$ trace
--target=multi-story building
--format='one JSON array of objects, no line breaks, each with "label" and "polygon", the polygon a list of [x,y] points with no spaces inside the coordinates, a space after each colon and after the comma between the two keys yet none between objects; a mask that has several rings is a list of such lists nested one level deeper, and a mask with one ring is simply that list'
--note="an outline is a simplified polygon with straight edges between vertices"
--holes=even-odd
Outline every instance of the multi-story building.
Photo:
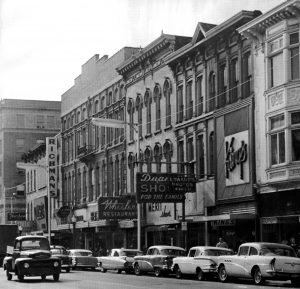
[{"label": "multi-story building", "polygon": [[172,69],[175,78],[173,92],[176,97],[176,111],[174,127],[176,149],[177,153],[177,163],[188,162],[189,166],[179,166],[179,171],[187,173],[195,173],[198,182],[196,193],[187,194],[185,202],[185,218],[187,222],[188,247],[204,243],[213,245],[217,243],[218,237],[223,236],[231,247],[236,247],[241,240],[254,240],[256,233],[256,219],[257,213],[254,186],[255,168],[252,162],[254,155],[254,137],[253,114],[254,109],[253,96],[253,78],[251,41],[244,38],[235,30],[246,23],[260,15],[260,11],[242,11],[217,26],[204,23],[198,23],[192,41],[168,57],[167,62]]},{"label": "multi-story building", "polygon": [[[127,158],[128,162],[127,189],[129,193],[136,194],[136,172],[161,173],[175,173],[176,169],[177,146],[174,131],[176,107],[175,96],[175,84],[172,71],[165,63],[166,57],[189,42],[192,38],[165,34],[162,35],[119,66],[118,71],[123,77],[126,87],[126,123],[128,123],[126,134],[127,144]],[[134,246],[138,245],[135,240],[141,237],[140,243],[145,247],[155,244],[182,244],[178,214],[182,212],[181,204],[149,202],[141,205],[141,213],[139,217],[141,222],[141,236],[136,236],[137,230],[134,230],[133,235]]]},{"label": "multi-story building", "polygon": [[1,194],[0,203],[0,224],[9,223],[8,218],[10,211],[17,212],[25,217],[26,207],[24,189],[22,191],[18,190],[19,185],[25,185],[25,179],[24,170],[17,170],[16,163],[21,161],[24,154],[41,140],[45,140],[46,137],[54,135],[58,133],[60,129],[60,121],[61,103],[58,101],[44,101],[9,99],[5,99],[0,101],[0,190]]},{"label": "multi-story building", "polygon": [[[115,128],[95,126],[92,121],[92,117],[121,120],[125,121],[125,87],[121,76],[117,73],[116,68],[138,50],[138,48],[125,47],[109,58],[104,55],[101,59],[97,54],[83,65],[81,74],[76,78],[73,86],[62,95],[62,113],[61,117],[62,127],[62,165],[62,204],[72,207],[72,224],[74,232],[74,238],[72,246],[79,248],[88,248],[97,251],[101,248],[103,251],[115,247],[124,247],[130,238],[130,231],[134,225],[132,220],[118,222],[115,218],[99,218],[98,197],[114,197],[126,195],[126,165],[124,127]],[[60,224],[59,228],[63,228],[64,224]],[[65,229],[70,225],[65,223]]]},{"label": "multi-story building", "polygon": [[256,149],[255,153],[256,177],[255,187],[258,198],[261,235],[261,241],[276,241],[280,242],[295,237],[299,244],[300,238],[300,225],[299,221],[300,215],[300,131],[300,73],[299,38],[300,22],[299,18],[300,12],[300,1],[293,0],[284,2],[238,29],[241,34],[252,41],[254,68],[255,115]]}]

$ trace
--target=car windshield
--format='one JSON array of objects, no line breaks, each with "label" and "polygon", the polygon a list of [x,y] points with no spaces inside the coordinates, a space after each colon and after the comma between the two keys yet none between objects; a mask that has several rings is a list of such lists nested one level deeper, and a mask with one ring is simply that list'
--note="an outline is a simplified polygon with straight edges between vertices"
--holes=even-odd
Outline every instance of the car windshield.
[{"label": "car windshield", "polygon": [[280,247],[271,246],[267,246],[260,249],[260,255],[267,256],[285,256],[296,257],[296,255],[293,249],[292,248]]},{"label": "car windshield", "polygon": [[233,253],[234,252],[225,250],[211,249],[206,249],[204,252],[204,256],[214,256],[229,255],[233,255]]},{"label": "car windshield", "polygon": [[66,250],[62,248],[53,248],[55,249],[51,249],[52,254],[67,254]]},{"label": "car windshield", "polygon": [[183,256],[185,256],[185,251],[176,249],[162,249],[160,253],[162,255]]},{"label": "car windshield", "polygon": [[27,240],[23,240],[21,245],[21,249],[24,250],[40,249],[45,250],[50,250],[50,248],[49,243],[47,239],[29,239]]},{"label": "car windshield", "polygon": [[129,251],[125,250],[127,251],[122,251],[120,252],[120,256],[122,256],[133,257],[138,255],[142,255],[142,252],[138,251]]},{"label": "car windshield", "polygon": [[90,251],[75,251],[73,254],[73,255],[78,256],[91,256],[92,254],[92,252]]}]

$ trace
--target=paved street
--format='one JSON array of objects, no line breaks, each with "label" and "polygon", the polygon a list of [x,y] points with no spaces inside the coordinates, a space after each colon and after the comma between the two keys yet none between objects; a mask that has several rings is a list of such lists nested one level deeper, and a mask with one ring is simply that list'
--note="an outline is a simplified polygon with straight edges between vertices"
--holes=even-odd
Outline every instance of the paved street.
[{"label": "paved street", "polygon": [[46,282],[37,277],[25,278],[24,282],[19,282],[15,276],[14,276],[12,281],[7,281],[5,273],[0,267],[0,288],[12,288],[16,289],[21,288],[31,289],[64,288],[68,288],[99,289],[103,288],[108,289],[124,289],[151,288],[194,289],[204,288],[217,289],[260,289],[283,288],[292,288],[289,282],[269,282],[264,286],[258,286],[252,285],[251,281],[241,281],[239,282],[222,284],[218,282],[206,281],[201,282],[194,280],[184,279],[178,280],[172,277],[166,277],[158,278],[150,274],[141,276],[129,275],[124,273],[120,275],[112,271],[106,273],[87,271],[76,270],[69,273],[62,273],[59,282],[54,282],[52,276],[48,276]]}]

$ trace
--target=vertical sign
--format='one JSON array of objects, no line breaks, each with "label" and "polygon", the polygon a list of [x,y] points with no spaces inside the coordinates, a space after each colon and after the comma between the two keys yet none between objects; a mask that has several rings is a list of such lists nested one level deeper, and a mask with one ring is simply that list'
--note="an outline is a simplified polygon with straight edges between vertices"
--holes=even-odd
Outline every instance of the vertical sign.
[{"label": "vertical sign", "polygon": [[57,147],[57,143],[56,138],[52,137],[47,137],[46,140],[47,145],[46,146],[46,157],[48,172],[48,184],[49,196],[53,198],[53,197],[57,197]]}]

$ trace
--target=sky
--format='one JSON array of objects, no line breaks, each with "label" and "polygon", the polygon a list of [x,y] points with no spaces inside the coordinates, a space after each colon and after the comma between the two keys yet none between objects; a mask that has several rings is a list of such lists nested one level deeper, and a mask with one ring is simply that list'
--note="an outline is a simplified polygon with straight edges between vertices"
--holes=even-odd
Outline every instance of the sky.
[{"label": "sky", "polygon": [[164,33],[185,36],[193,36],[197,23],[201,22],[220,24],[242,10],[259,10],[265,13],[286,0],[0,0],[0,99],[20,99],[60,101],[63,93],[73,86],[74,80],[81,72],[81,66],[95,54],[111,56],[125,46],[138,47],[144,47]]}]

